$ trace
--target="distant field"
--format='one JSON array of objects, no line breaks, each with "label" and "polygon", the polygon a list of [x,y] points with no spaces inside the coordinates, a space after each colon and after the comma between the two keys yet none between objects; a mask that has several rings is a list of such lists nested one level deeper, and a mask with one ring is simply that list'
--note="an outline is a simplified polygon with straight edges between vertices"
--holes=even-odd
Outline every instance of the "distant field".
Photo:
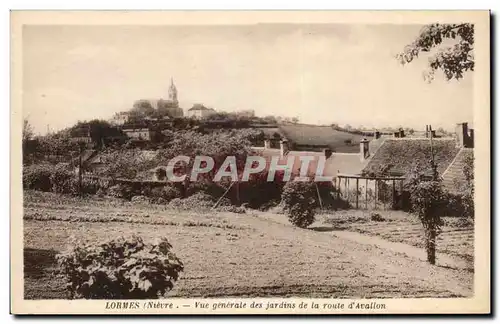
[{"label": "distant field", "polygon": [[65,298],[64,283],[52,274],[55,253],[63,250],[72,236],[95,242],[121,235],[136,234],[148,240],[165,235],[172,244],[175,252],[185,265],[185,270],[170,296],[195,297],[280,296],[349,298],[434,297],[472,296],[473,273],[436,266],[431,266],[424,262],[374,246],[361,244],[334,236],[328,233],[295,228],[289,225],[272,222],[252,214],[212,213],[201,214],[168,210],[161,206],[139,205],[118,201],[63,199],[53,194],[25,192],[24,237],[25,299]]}]

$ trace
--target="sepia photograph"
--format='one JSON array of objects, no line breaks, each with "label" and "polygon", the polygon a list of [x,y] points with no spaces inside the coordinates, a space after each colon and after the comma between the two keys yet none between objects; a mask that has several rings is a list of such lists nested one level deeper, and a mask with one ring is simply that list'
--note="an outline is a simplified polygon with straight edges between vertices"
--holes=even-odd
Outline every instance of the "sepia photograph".
[{"label": "sepia photograph", "polygon": [[12,12],[12,80],[11,247],[12,313],[121,313],[156,314],[399,313],[403,312],[484,313],[490,312],[490,199],[489,12],[281,12],[49,12]]}]

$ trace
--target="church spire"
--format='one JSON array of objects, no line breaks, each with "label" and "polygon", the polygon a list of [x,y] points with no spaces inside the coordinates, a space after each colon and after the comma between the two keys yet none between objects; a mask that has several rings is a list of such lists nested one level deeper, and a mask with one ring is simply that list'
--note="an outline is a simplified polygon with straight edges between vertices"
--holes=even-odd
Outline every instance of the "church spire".
[{"label": "church spire", "polygon": [[172,76],[171,79],[171,84],[168,91],[168,96],[170,101],[176,106],[178,105],[177,90],[174,83],[173,78]]}]

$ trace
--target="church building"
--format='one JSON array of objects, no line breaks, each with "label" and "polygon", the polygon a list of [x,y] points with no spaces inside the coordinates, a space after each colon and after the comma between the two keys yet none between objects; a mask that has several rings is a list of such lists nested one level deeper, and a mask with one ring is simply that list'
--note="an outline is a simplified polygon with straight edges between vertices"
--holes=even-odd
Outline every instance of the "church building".
[{"label": "church building", "polygon": [[170,86],[168,90],[168,100],[162,99],[151,100],[151,105],[157,112],[159,116],[167,116],[172,118],[179,117],[183,117],[183,110],[179,107],[178,96],[178,92],[173,80],[171,77],[171,82]]}]

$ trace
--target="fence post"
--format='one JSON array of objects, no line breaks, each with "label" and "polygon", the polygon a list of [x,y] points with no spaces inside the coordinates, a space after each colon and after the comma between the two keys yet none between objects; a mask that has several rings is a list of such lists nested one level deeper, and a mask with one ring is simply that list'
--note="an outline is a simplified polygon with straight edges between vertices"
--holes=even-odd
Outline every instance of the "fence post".
[{"label": "fence post", "polygon": [[393,178],[393,204],[392,208],[395,209],[397,208],[395,208],[396,206],[396,194],[395,181]]},{"label": "fence post", "polygon": [[365,194],[365,209],[368,210],[368,179],[366,179]]},{"label": "fence post", "polygon": [[377,189],[378,185],[377,181],[379,180],[375,180],[375,185],[374,200],[375,208],[373,209],[377,209],[377,197],[378,193]]},{"label": "fence post", "polygon": [[356,178],[356,209],[358,209],[359,192],[358,189],[359,191],[359,180],[360,179]]},{"label": "fence post", "polygon": [[348,186],[348,178],[344,178],[345,180],[344,179],[345,183],[345,196],[348,203],[349,201]]},{"label": "fence post", "polygon": [[400,180],[400,198],[401,196],[400,203],[401,208],[402,210],[404,206],[403,205],[403,181],[405,180]]}]

